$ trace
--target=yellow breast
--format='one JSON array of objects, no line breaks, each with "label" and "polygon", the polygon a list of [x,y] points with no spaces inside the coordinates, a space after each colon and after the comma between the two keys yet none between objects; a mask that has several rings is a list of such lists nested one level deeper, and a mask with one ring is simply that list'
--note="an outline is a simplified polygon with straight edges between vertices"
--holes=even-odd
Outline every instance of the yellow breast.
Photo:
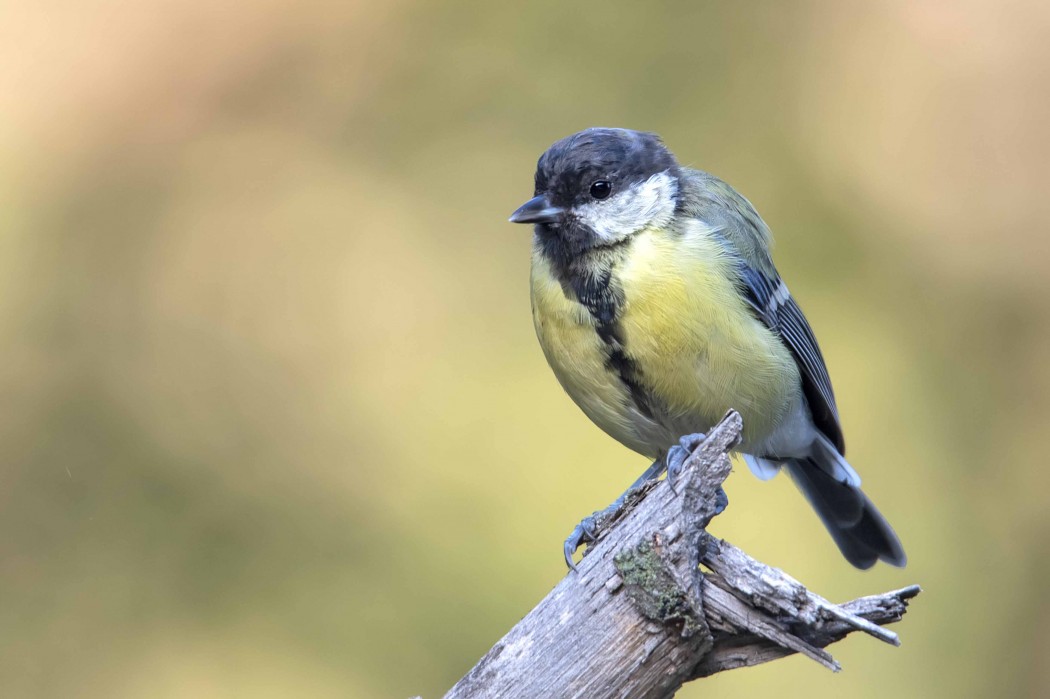
[{"label": "yellow breast", "polygon": [[531,279],[534,324],[541,347],[556,377],[572,399],[595,424],[629,448],[654,457],[650,438],[642,435],[644,425],[638,423],[645,419],[632,410],[630,394],[618,376],[607,367],[608,348],[598,335],[595,322],[589,311],[567,292],[553,271],[549,262],[542,254],[534,252]]},{"label": "yellow breast", "polygon": [[617,325],[626,353],[638,369],[641,382],[652,401],[657,428],[639,414],[620,378],[607,366],[608,348],[597,335],[592,316],[557,279],[550,264],[539,250],[534,252],[532,278],[533,311],[538,337],[551,367],[568,394],[601,428],[630,448],[650,456],[660,453],[682,434],[706,430],[732,407],[744,416],[745,444],[766,437],[786,414],[799,392],[798,369],[786,346],[753,315],[734,284],[729,260],[720,242],[699,222],[677,239],[662,231],[648,230],[635,235],[623,260],[612,271],[624,298]]}]

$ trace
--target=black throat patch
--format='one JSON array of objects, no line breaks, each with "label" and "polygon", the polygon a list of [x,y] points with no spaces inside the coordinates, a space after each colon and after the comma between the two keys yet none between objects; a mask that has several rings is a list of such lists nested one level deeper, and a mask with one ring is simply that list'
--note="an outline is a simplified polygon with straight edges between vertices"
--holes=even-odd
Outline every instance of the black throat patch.
[{"label": "black throat patch", "polygon": [[635,361],[627,354],[624,346],[623,329],[619,322],[625,303],[625,296],[616,276],[617,268],[624,258],[631,243],[629,241],[617,246],[595,249],[574,257],[547,255],[566,296],[577,301],[587,308],[595,323],[595,331],[607,350],[606,367],[614,373],[628,390],[632,400],[640,413],[649,418],[653,418],[653,410],[649,395],[642,383],[642,374]]}]

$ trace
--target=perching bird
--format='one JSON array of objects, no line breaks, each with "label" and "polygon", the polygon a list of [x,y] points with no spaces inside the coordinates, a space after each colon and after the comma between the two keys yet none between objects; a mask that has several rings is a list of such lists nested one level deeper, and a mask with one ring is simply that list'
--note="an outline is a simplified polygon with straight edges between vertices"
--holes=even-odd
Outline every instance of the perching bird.
[{"label": "perching bird", "polygon": [[[690,449],[731,408],[741,413],[745,430],[738,450],[754,475],[765,481],[785,468],[813,506],[848,562],[865,570],[879,560],[905,566],[906,556],[893,529],[861,490],[859,476],[844,458],[844,442],[833,391],[821,352],[806,319],[777,272],[770,257],[771,232],[750,203],[726,183],[709,174],[681,166],[657,135],[623,129],[591,128],[556,142],[539,158],[535,179],[535,196],[511,215],[510,222],[534,224],[531,289],[535,328],[545,356],[565,391],[593,422],[628,448],[656,460],[636,484],[660,475],[667,466],[672,477]],[[565,543],[566,561],[572,566],[572,553],[594,534],[594,517],[579,524]]]}]

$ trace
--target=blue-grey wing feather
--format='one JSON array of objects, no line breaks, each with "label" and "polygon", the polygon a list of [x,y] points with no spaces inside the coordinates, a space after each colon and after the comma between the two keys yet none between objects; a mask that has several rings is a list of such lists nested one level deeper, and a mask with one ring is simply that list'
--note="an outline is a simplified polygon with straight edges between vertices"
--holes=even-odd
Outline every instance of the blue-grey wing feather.
[{"label": "blue-grey wing feather", "polygon": [[739,262],[740,277],[744,285],[745,297],[757,316],[761,320],[782,339],[795,358],[800,370],[804,392],[815,424],[831,441],[842,455],[846,451],[833,390],[825,362],[815,337],[803,313],[777,274],[769,275],[752,267],[742,258]]},{"label": "blue-grey wing feather", "polygon": [[742,291],[758,318],[779,336],[792,353],[799,367],[805,396],[809,405],[815,426],[844,454],[844,442],[833,391],[825,363],[816,340],[802,312],[788,292],[774,266],[769,253],[772,238],[769,229],[748,200],[723,181],[705,172],[685,169],[682,176],[679,206],[684,218],[694,218],[705,222],[724,237],[729,252],[738,259]]}]

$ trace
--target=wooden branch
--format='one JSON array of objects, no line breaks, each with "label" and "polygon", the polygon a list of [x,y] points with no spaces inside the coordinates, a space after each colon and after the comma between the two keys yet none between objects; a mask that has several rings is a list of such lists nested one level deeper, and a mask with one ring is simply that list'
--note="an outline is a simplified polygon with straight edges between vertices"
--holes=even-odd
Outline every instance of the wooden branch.
[{"label": "wooden branch", "polygon": [[767,662],[798,652],[835,671],[841,668],[824,647],[857,630],[894,645],[900,645],[896,634],[880,626],[901,619],[909,600],[921,590],[916,586],[836,605],[811,592],[784,572],[760,563],[733,546],[708,535],[705,530],[715,511],[716,492],[731,470],[728,452],[739,440],[742,427],[740,416],[731,410],[689,457],[673,489],[666,480],[648,484],[630,496],[625,507],[612,521],[603,523],[597,542],[591,545],[575,572],[570,572],[529,614],[503,637],[446,695],[446,699],[488,697],[670,697],[687,681],[723,671]]}]

